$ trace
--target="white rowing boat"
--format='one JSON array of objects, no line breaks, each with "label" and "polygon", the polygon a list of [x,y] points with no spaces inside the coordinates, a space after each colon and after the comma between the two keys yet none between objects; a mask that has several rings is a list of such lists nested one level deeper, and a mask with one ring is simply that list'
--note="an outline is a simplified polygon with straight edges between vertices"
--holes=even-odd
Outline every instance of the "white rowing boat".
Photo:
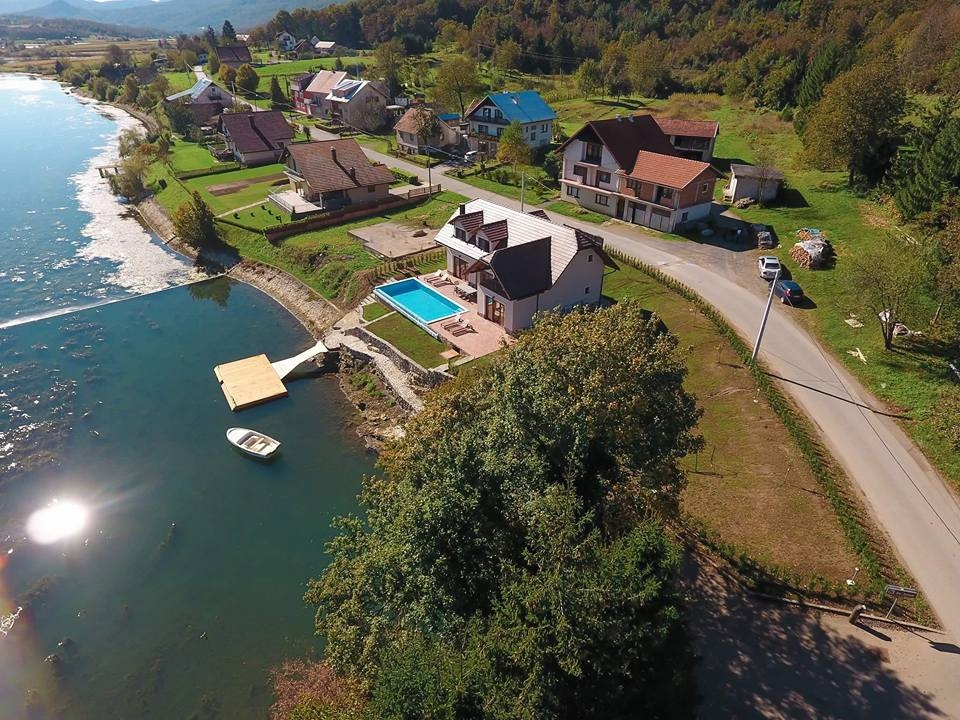
[{"label": "white rowing boat", "polygon": [[244,428],[229,428],[226,433],[227,440],[240,450],[245,453],[259,459],[268,459],[279,449],[280,442],[260,432]]}]

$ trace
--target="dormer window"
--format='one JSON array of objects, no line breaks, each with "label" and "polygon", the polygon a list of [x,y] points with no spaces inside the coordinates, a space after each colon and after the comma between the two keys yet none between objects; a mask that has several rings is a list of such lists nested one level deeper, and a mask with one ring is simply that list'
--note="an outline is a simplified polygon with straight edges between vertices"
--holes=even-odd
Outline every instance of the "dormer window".
[{"label": "dormer window", "polygon": [[484,107],[482,110],[482,116],[485,118],[489,118],[491,113],[491,109],[488,107]]},{"label": "dormer window", "polygon": [[466,233],[464,229],[457,227],[455,230],[455,237],[460,240],[466,242]]}]

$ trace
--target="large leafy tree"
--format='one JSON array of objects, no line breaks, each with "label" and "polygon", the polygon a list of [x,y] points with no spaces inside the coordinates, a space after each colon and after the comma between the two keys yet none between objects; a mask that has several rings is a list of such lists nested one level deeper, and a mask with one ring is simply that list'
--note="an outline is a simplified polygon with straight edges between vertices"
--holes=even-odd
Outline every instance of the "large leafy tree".
[{"label": "large leafy tree", "polygon": [[174,214],[173,223],[177,237],[185,243],[197,249],[214,246],[220,243],[220,236],[213,213],[196,190],[192,194],[191,201],[181,206]]},{"label": "large leafy tree", "polygon": [[825,88],[822,99],[811,108],[803,133],[804,152],[807,160],[820,169],[844,168],[848,173],[848,182],[852,185],[857,179],[872,182],[878,181],[887,170],[899,144],[906,97],[901,77],[894,63],[881,60],[875,60],[842,73]]},{"label": "large leafy tree", "polygon": [[575,82],[578,89],[585,98],[596,94],[602,91],[604,87],[604,79],[602,65],[596,60],[588,59],[583,61],[577,70],[574,77]]},{"label": "large leafy tree", "polygon": [[498,140],[497,155],[497,160],[502,163],[511,165],[516,173],[517,166],[529,164],[531,159],[531,149],[524,136],[522,128],[519,122],[514,121],[505,129]]},{"label": "large leafy tree", "polygon": [[919,214],[935,207],[944,197],[956,192],[960,184],[960,119],[956,115],[958,100],[950,98],[942,98],[933,108],[923,114],[918,124],[914,126],[908,136],[908,147],[901,149],[895,161],[891,175],[896,203],[904,217],[911,220]]},{"label": "large leafy tree", "polygon": [[465,113],[467,104],[480,89],[481,85],[479,79],[475,60],[466,56],[459,55],[442,62],[437,72],[434,89],[434,98],[441,105],[448,108],[459,108],[462,117]]},{"label": "large leafy tree", "polygon": [[403,42],[399,38],[395,38],[379,44],[374,51],[374,56],[377,70],[392,95],[398,94],[402,86],[401,77],[403,69],[403,65],[406,55]]},{"label": "large leafy tree", "polygon": [[259,76],[251,65],[244,63],[237,69],[235,82],[238,87],[249,93],[255,92],[259,84],[260,80]]},{"label": "large leafy tree", "polygon": [[[609,310],[540,315],[534,329],[520,338],[503,359],[482,371],[462,375],[429,397],[425,408],[408,425],[405,436],[380,456],[386,477],[367,479],[361,497],[367,518],[341,518],[339,535],[327,547],[333,559],[321,578],[311,583],[305,599],[317,606],[317,629],[326,639],[326,658],[339,671],[367,680],[375,697],[395,702],[380,681],[402,689],[428,671],[420,665],[388,659],[414,641],[429,647],[430,667],[450,668],[424,701],[436,707],[485,707],[484,717],[510,717],[518,708],[507,689],[542,684],[542,693],[523,700],[533,716],[545,716],[568,700],[591,697],[597,709],[627,708],[637,693],[659,703],[652,684],[656,668],[671,677],[682,675],[688,659],[679,604],[672,589],[675,557],[653,519],[673,512],[685,479],[676,462],[702,443],[693,433],[699,414],[693,398],[682,389],[685,368],[677,355],[677,342],[636,304],[627,301]],[[410,669],[399,676],[386,669],[401,665]],[[609,698],[591,695],[594,682]],[[394,717],[418,717],[416,709]]]}]

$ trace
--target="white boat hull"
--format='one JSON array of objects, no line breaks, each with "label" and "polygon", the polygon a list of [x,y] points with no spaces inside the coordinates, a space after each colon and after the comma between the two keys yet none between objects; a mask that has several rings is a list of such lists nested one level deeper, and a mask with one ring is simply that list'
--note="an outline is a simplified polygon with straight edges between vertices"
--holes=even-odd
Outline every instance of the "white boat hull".
[{"label": "white boat hull", "polygon": [[276,453],[280,446],[280,442],[260,432],[244,428],[229,428],[226,433],[227,440],[238,449],[246,454],[259,459],[268,459]]}]

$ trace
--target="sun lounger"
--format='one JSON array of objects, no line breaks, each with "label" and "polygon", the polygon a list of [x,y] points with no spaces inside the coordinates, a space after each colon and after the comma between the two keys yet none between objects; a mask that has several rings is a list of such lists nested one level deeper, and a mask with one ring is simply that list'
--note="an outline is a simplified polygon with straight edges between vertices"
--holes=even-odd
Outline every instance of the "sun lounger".
[{"label": "sun lounger", "polygon": [[461,325],[462,314],[456,317],[441,324],[441,327],[445,330],[449,330],[456,327]]},{"label": "sun lounger", "polygon": [[460,320],[455,327],[451,328],[450,331],[452,335],[457,336],[472,332],[476,332],[472,325],[461,316]]},{"label": "sun lounger", "polygon": [[426,278],[427,282],[434,286],[439,286],[452,283],[445,271],[439,269],[437,272],[431,275]]}]

